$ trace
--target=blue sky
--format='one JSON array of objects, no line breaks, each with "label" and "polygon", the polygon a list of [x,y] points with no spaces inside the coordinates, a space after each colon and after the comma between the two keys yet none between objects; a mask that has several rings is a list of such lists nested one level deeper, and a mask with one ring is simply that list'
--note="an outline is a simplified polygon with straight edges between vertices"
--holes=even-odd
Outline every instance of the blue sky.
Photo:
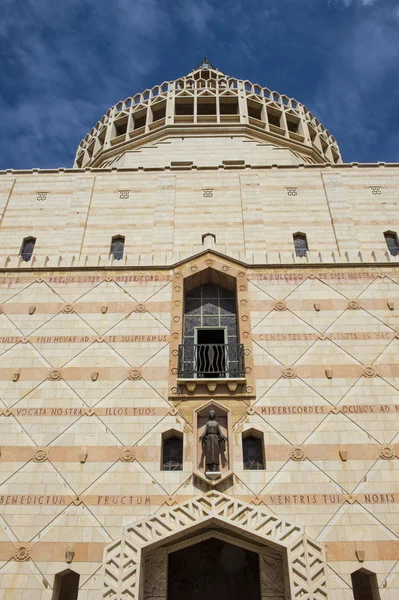
[{"label": "blue sky", "polygon": [[0,143],[0,168],[53,168],[72,165],[76,148],[80,141],[111,105],[148,87],[186,74],[206,55],[214,65],[226,73],[258,83],[293,97],[304,103],[336,137],[345,161],[372,162],[399,162],[399,0],[5,0],[1,0],[0,41],[1,70],[0,101],[1,120]]}]

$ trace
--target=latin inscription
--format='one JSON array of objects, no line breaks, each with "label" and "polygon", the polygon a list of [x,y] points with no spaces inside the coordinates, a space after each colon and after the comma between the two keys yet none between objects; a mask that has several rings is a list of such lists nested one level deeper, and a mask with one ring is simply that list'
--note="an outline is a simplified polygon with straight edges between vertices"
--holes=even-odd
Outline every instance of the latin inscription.
[{"label": "latin inscription", "polygon": [[[371,493],[351,496],[340,494],[274,494],[257,496],[257,501],[262,501],[267,505],[339,505],[349,500],[365,504],[399,504],[399,493]],[[82,502],[89,506],[159,506],[165,503],[167,497],[160,495],[124,495],[120,496],[114,495],[90,495],[81,497]],[[74,496],[58,495],[0,495],[0,505],[68,505],[74,500]],[[190,497],[173,497],[174,502],[185,501]],[[246,496],[241,499],[250,503],[251,498]]]},{"label": "latin inscription", "polygon": [[[117,336],[104,336],[104,341],[111,343],[130,343],[153,342],[169,342],[169,335],[119,335]],[[32,336],[27,339],[33,343],[38,343],[42,344],[51,343],[61,343],[65,344],[74,343],[90,343],[96,340],[98,336]],[[15,344],[22,340],[22,337],[4,336],[0,337],[0,343],[11,344]]]},{"label": "latin inscription", "polygon": [[[28,416],[53,417],[57,416],[61,417],[68,416],[74,416],[78,417],[84,415],[88,409],[87,407],[82,408],[55,408],[43,407],[41,408],[16,408],[10,410],[11,414],[20,417]],[[98,408],[94,410],[94,414],[101,416],[163,416],[169,413],[169,408],[141,407],[112,407],[110,408]]]},{"label": "latin inscription", "polygon": [[[333,280],[373,280],[377,277],[377,273],[353,272],[332,272],[328,273],[313,273],[318,279]],[[261,273],[251,274],[250,279],[254,280],[279,281],[301,281],[308,278],[308,274],[298,273],[273,273],[269,274]]]},{"label": "latin inscription", "polygon": [[[333,340],[360,340],[383,339],[389,340],[395,338],[395,332],[349,332],[345,333],[339,332],[340,333],[333,332],[326,334],[326,338]],[[320,335],[312,333],[274,333],[276,334],[269,333],[267,334],[254,334],[252,339],[262,341],[291,341],[314,340],[319,339]]]},{"label": "latin inscription", "polygon": [[[302,406],[267,406],[255,407],[255,413],[266,416],[315,415],[326,415],[333,411],[333,407],[322,405],[306,405]],[[82,407],[77,408],[69,407],[59,407],[55,408],[47,407],[34,407],[30,408],[18,408],[8,409],[11,414],[18,417],[63,417],[68,416],[79,417],[87,413],[88,407]],[[99,416],[121,417],[126,416],[139,417],[160,416],[164,416],[169,413],[170,408],[154,407],[150,407],[121,407],[97,408],[92,412]],[[337,407],[339,412],[346,414],[362,414],[399,413],[399,405],[382,405],[341,405]]]}]

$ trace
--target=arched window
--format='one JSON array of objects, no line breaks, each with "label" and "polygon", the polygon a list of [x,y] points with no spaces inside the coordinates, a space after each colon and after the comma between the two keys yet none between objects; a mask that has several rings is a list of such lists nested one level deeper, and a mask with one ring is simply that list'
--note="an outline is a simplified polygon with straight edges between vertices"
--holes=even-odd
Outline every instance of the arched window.
[{"label": "arched window", "polygon": [[397,256],[399,253],[399,242],[398,237],[396,232],[390,231],[386,231],[388,232],[384,232],[384,235],[388,250],[392,256]]},{"label": "arched window", "polygon": [[163,434],[162,447],[162,470],[169,471],[179,471],[183,469],[183,437],[181,433],[176,431],[171,431]]},{"label": "arched window", "polygon": [[209,233],[205,233],[207,234],[202,235],[202,245],[207,248],[212,248],[215,246],[216,242],[216,238],[215,234]]},{"label": "arched window", "polygon": [[353,589],[353,594],[354,600],[380,600],[380,596],[378,590],[378,585],[377,578],[375,574],[365,569],[360,569],[351,574],[352,585]]},{"label": "arched window", "polygon": [[69,569],[67,569],[60,573],[55,576],[52,600],[78,600],[79,580],[80,576],[75,572]]},{"label": "arched window", "polygon": [[31,260],[33,253],[36,241],[36,238],[32,237],[26,237],[28,238],[24,238],[21,247],[20,251],[20,255],[25,262],[29,262]]},{"label": "arched window", "polygon": [[115,260],[121,260],[123,257],[124,251],[125,237],[120,235],[113,237],[111,242],[110,255]]},{"label": "arched window", "polygon": [[243,435],[242,441],[243,457],[243,464],[244,470],[264,470],[264,461],[263,436],[260,432],[256,432],[252,430]]},{"label": "arched window", "polygon": [[296,256],[300,257],[304,257],[309,248],[308,247],[307,237],[306,234],[298,232],[298,233],[293,234],[294,243],[295,251]]}]

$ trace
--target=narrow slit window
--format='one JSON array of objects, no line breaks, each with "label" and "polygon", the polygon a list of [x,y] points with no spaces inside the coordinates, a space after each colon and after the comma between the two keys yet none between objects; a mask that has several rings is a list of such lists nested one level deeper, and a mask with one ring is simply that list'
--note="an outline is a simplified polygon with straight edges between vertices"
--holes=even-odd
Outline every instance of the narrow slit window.
[{"label": "narrow slit window", "polygon": [[300,257],[304,257],[309,249],[306,234],[302,233],[297,233],[293,235],[295,251],[296,256]]},{"label": "narrow slit window", "polygon": [[243,462],[244,470],[264,470],[263,436],[251,434],[243,438],[242,442],[243,452]]},{"label": "narrow slit window", "polygon": [[392,256],[397,256],[399,253],[399,242],[397,233],[392,231],[389,231],[384,233],[384,235],[388,250]]},{"label": "narrow slit window", "polygon": [[68,569],[60,573],[55,576],[52,600],[78,600],[79,585],[79,581],[80,577],[79,574],[69,569]]},{"label": "narrow slit window", "polygon": [[379,600],[380,596],[378,590],[378,584],[376,574],[366,570],[367,569],[360,569],[351,574],[352,585],[353,591],[353,596],[354,600]]},{"label": "narrow slit window", "polygon": [[110,256],[115,260],[122,260],[124,254],[124,250],[125,240],[124,236],[114,236],[112,239],[111,243]]},{"label": "narrow slit window", "polygon": [[177,433],[163,438],[163,442],[162,451],[162,470],[167,471],[181,471],[183,468],[183,437]]},{"label": "narrow slit window", "polygon": [[20,252],[20,256],[22,257],[23,261],[28,262],[31,260],[33,253],[36,241],[36,238],[32,237],[28,237],[23,240]]}]

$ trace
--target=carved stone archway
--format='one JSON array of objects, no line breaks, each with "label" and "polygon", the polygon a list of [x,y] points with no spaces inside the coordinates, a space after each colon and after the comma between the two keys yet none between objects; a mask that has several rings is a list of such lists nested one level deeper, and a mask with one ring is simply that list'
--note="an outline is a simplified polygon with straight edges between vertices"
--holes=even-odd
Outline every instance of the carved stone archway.
[{"label": "carved stone archway", "polygon": [[156,514],[126,527],[123,536],[107,546],[104,552],[104,581],[103,598],[107,600],[143,600],[143,588],[144,558],[146,553],[186,535],[217,524],[219,528],[239,534],[247,539],[285,551],[288,573],[286,592],[290,594],[290,600],[328,600],[327,571],[323,548],[305,535],[302,527],[285,521],[257,506],[244,503],[213,489],[204,495],[181,504],[162,509]]}]

